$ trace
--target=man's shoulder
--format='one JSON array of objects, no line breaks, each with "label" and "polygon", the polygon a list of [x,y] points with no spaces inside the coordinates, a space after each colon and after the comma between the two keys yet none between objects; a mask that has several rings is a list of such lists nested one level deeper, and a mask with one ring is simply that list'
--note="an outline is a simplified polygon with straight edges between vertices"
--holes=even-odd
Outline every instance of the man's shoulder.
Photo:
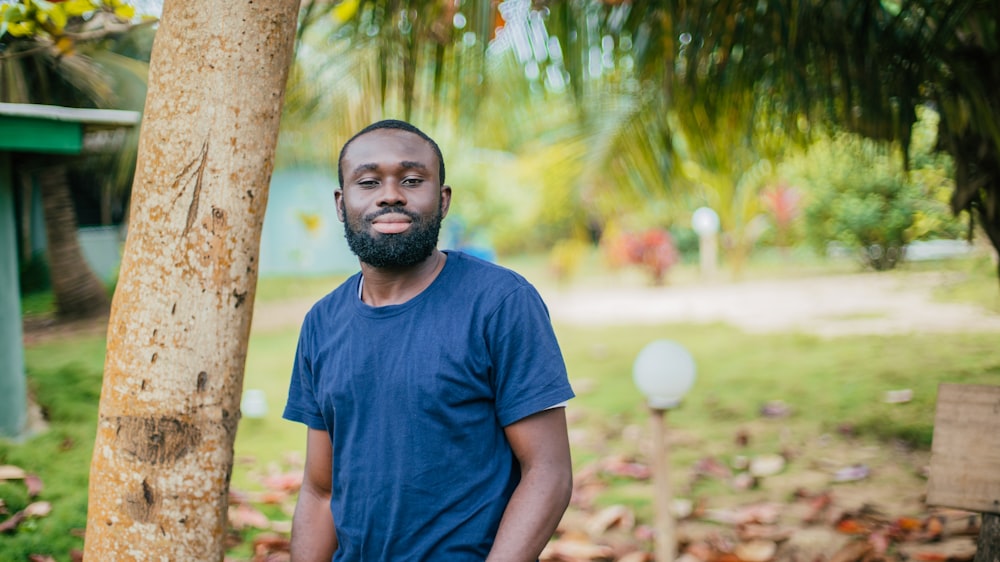
[{"label": "man's shoulder", "polygon": [[513,270],[503,266],[463,252],[449,249],[448,254],[450,260],[454,259],[457,272],[463,281],[474,280],[474,285],[479,287],[496,286],[514,288],[532,285],[522,275]]},{"label": "man's shoulder", "polygon": [[337,287],[315,302],[307,314],[306,318],[338,312],[346,309],[345,305],[352,296],[356,297],[358,288],[360,273],[356,273],[345,280]]}]

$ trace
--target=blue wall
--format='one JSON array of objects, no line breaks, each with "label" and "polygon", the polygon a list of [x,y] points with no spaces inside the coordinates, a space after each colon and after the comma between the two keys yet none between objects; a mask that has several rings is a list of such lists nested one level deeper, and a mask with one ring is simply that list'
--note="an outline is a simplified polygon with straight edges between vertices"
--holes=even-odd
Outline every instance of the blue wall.
[{"label": "blue wall", "polygon": [[260,276],[297,275],[318,275],[356,272],[359,268],[357,258],[351,253],[344,238],[343,224],[338,220],[333,193],[338,186],[335,170],[309,169],[289,169],[275,172],[272,177],[261,242]]}]

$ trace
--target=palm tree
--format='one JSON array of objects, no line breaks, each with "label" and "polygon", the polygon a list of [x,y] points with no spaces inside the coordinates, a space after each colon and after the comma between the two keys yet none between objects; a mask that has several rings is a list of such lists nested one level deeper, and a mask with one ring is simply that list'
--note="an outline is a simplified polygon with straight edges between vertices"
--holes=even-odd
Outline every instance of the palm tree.
[{"label": "palm tree", "polygon": [[[301,32],[314,31],[333,11],[341,10],[337,34],[381,45],[377,68],[383,104],[389,91],[398,91],[407,115],[430,98],[451,103],[436,106],[438,112],[472,115],[488,87],[485,42],[494,37],[497,25],[528,29],[527,39],[511,48],[530,75],[562,75],[557,88],[568,86],[578,103],[590,144],[602,150],[587,157],[601,169],[614,161],[643,163],[640,169],[619,170],[627,181],[596,182],[638,195],[675,188],[678,134],[692,140],[708,129],[725,132],[732,144],[755,145],[763,158],[769,154],[754,124],[767,121],[783,141],[806,138],[818,130],[842,128],[880,140],[898,142],[906,155],[918,105],[931,105],[940,112],[939,147],[955,159],[956,173],[952,205],[955,214],[966,211],[1000,250],[1000,109],[1000,63],[996,5],[988,0],[886,0],[882,2],[773,0],[745,1],[596,0],[504,2],[498,11],[490,1],[469,0],[457,11],[451,2],[404,0],[346,0],[339,2],[307,1]],[[601,91],[608,77],[625,75],[620,92],[633,108],[657,108],[639,122],[624,112],[609,118]],[[458,101],[437,94],[448,91],[449,78],[462,89]],[[418,88],[421,67],[434,77],[431,88]],[[686,154],[700,166],[706,154]],[[462,49],[470,44],[478,47],[469,54]],[[644,135],[622,135],[642,128]]]},{"label": "palm tree", "polygon": [[[44,5],[19,1],[3,10],[3,49],[0,53],[0,101],[68,106],[140,109],[143,100],[146,63],[114,53],[108,42],[134,28],[126,19],[132,16],[131,8],[117,1]],[[42,196],[47,238],[47,255],[58,317],[77,318],[105,314],[110,306],[107,289],[90,268],[83,255],[76,236],[77,222],[71,195],[69,170],[75,163],[69,158],[34,157],[20,161],[19,172],[37,177]],[[126,186],[134,161],[134,135],[124,149],[110,158],[109,166],[118,172],[107,181]]]}]

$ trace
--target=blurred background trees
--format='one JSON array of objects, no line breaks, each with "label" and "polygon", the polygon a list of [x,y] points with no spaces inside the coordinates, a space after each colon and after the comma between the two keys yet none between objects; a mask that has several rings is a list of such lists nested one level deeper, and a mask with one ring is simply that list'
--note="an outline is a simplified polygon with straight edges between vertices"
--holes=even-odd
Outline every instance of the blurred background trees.
[{"label": "blurred background trees", "polygon": [[[543,2],[353,0],[333,3],[318,0],[305,3],[296,73],[290,91],[286,135],[302,139],[318,126],[325,159],[350,131],[382,115],[415,119],[443,139],[461,193],[472,204],[456,209],[471,227],[484,228],[500,252],[548,248],[554,239],[594,240],[612,223],[617,229],[638,232],[653,225],[689,237],[690,210],[707,203],[720,214],[724,257],[735,272],[760,243],[787,243],[788,224],[766,200],[774,185],[791,185],[802,191],[803,205],[844,191],[831,182],[796,185],[779,175],[783,162],[844,142],[849,132],[871,140],[856,168],[886,168],[871,175],[894,179],[850,187],[863,193],[879,188],[880,198],[843,203],[842,207],[901,205],[897,210],[839,217],[843,225],[898,216],[881,234],[849,234],[849,229],[820,235],[870,252],[874,244],[898,245],[923,238],[956,234],[940,211],[940,187],[947,186],[952,212],[966,215],[996,246],[1000,244],[1000,212],[997,208],[998,102],[990,93],[998,89],[996,10],[986,1],[795,2],[791,1],[684,3],[651,0]],[[917,133],[918,112],[936,116],[936,131]],[[874,268],[892,267],[895,261],[858,256]],[[921,133],[926,143],[917,157],[911,148]],[[931,203],[907,206],[914,196]]]},{"label": "blurred background trees", "polygon": [[[487,246],[496,253],[551,252],[552,269],[568,279],[583,255],[602,243],[608,256],[622,245],[609,237],[663,229],[679,259],[693,260],[698,241],[690,226],[692,210],[709,205],[720,215],[722,259],[736,277],[756,250],[774,248],[785,256],[806,240],[817,253],[843,247],[869,268],[886,269],[899,263],[894,250],[916,241],[981,234],[1000,247],[998,100],[990,94],[1000,89],[995,9],[985,0],[910,0],[803,2],[788,0],[702,2],[581,0],[562,2],[518,0],[305,0],[301,8],[296,59],[290,75],[277,158],[278,168],[335,167],[336,151],[352,132],[381,117],[409,118],[434,135],[448,156],[450,182],[458,191],[450,223],[459,243]],[[153,34],[153,27],[95,37],[72,26],[96,27],[99,17],[67,17],[66,33],[48,36],[41,25],[31,37],[6,31],[2,61],[29,60],[22,50],[49,58],[47,73],[86,66],[94,84],[77,78],[48,79],[77,97],[72,103],[108,107],[107,94],[117,94],[119,107],[132,107],[113,64],[149,56],[136,36]],[[120,5],[97,3],[104,19]],[[79,3],[32,3],[47,10]],[[819,169],[841,166],[846,158],[852,171]]]},{"label": "blurred background trees", "polygon": [[[133,7],[118,0],[78,0],[63,2],[23,1],[0,3],[0,102],[110,109],[142,110],[152,31],[148,26],[135,26]],[[21,276],[27,291],[43,288],[50,281],[58,316],[65,318],[79,318],[107,313],[109,302],[108,290],[86,262],[77,237],[78,220],[73,199],[83,196],[100,202],[102,224],[110,224],[113,199],[126,200],[135,160],[138,128],[130,134],[107,139],[106,145],[81,158],[22,156],[15,164],[23,185],[36,184],[41,191],[46,233],[45,266],[39,266],[40,256],[22,255],[23,268],[29,272],[44,269],[49,275]],[[74,193],[74,186],[91,193]],[[117,207],[124,211],[124,202]]]}]

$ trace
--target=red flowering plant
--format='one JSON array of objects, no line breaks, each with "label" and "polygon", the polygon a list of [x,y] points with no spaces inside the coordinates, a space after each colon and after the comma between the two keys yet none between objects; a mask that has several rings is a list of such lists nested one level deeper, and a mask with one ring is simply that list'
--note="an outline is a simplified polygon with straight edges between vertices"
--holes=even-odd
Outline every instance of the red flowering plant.
[{"label": "red flowering plant", "polygon": [[664,284],[670,268],[679,261],[679,253],[671,235],[666,229],[653,227],[639,233],[623,232],[612,235],[605,240],[604,246],[609,259],[613,265],[637,265],[649,273],[653,284],[659,286]]}]

